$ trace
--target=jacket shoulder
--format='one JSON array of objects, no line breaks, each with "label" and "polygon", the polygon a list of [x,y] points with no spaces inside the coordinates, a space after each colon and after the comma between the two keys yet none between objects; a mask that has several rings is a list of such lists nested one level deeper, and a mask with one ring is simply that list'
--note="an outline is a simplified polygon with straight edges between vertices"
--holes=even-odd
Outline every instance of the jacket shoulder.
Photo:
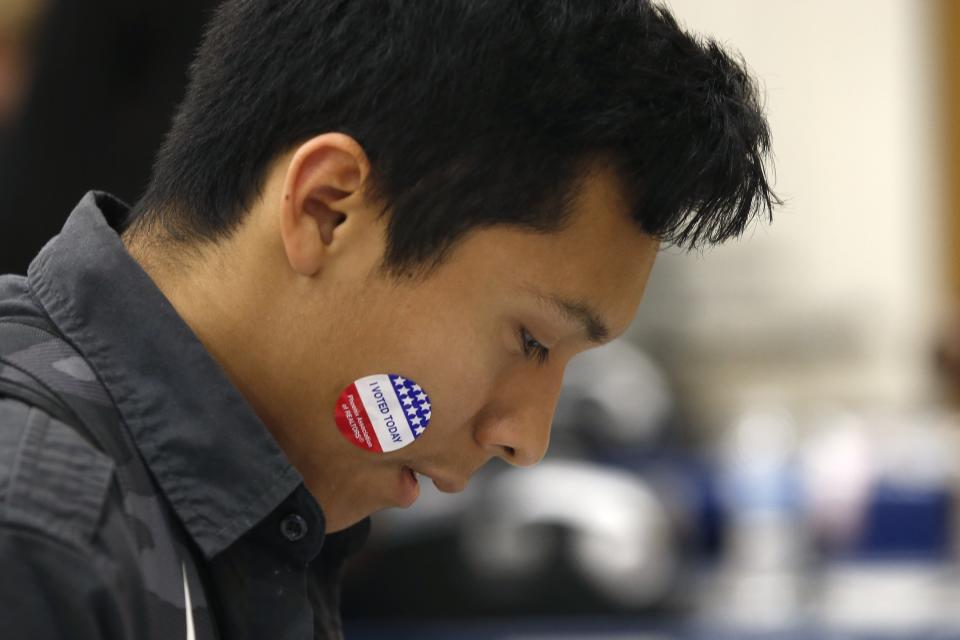
[{"label": "jacket shoulder", "polygon": [[0,317],[7,316],[26,316],[41,315],[30,293],[26,277],[10,274],[0,275]]},{"label": "jacket shoulder", "polygon": [[71,427],[37,408],[12,399],[0,399],[0,525],[28,527],[73,544],[88,546],[93,538],[110,489],[115,469],[115,461],[86,440]]}]

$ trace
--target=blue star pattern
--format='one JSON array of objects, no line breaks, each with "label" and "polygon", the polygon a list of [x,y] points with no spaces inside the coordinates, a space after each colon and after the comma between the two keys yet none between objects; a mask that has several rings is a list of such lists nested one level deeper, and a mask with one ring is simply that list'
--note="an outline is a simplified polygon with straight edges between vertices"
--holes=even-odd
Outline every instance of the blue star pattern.
[{"label": "blue star pattern", "polygon": [[405,411],[407,420],[415,438],[420,437],[428,426],[432,415],[432,407],[429,398],[420,385],[400,376],[390,374],[389,379]]}]

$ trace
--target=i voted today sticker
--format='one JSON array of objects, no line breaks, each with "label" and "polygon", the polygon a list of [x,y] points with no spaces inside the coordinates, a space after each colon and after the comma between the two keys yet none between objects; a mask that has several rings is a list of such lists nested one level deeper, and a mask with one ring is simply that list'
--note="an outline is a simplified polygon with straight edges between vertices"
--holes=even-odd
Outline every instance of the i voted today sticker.
[{"label": "i voted today sticker", "polygon": [[399,375],[390,374],[366,376],[349,385],[340,395],[334,413],[335,421],[339,430],[352,443],[365,450],[375,452],[390,452],[410,445],[424,433],[430,421],[432,410],[430,398],[420,385]]}]

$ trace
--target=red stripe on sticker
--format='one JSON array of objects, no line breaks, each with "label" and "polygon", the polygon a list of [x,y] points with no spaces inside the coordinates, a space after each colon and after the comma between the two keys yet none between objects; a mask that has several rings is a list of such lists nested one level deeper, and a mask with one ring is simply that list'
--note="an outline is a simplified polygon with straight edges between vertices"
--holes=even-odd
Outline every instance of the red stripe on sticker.
[{"label": "red stripe on sticker", "polygon": [[383,452],[355,384],[351,384],[340,395],[334,413],[335,421],[342,434],[355,445],[363,449],[378,453]]}]

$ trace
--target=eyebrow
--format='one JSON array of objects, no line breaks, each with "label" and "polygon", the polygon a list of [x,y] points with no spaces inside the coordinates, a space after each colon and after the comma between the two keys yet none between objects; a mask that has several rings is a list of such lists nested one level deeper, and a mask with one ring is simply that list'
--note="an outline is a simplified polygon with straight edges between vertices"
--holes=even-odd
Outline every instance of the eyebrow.
[{"label": "eyebrow", "polygon": [[538,298],[554,308],[565,317],[582,326],[587,339],[591,342],[601,344],[607,341],[610,335],[609,327],[599,314],[584,302],[566,299],[558,295],[549,295],[538,293]]}]

